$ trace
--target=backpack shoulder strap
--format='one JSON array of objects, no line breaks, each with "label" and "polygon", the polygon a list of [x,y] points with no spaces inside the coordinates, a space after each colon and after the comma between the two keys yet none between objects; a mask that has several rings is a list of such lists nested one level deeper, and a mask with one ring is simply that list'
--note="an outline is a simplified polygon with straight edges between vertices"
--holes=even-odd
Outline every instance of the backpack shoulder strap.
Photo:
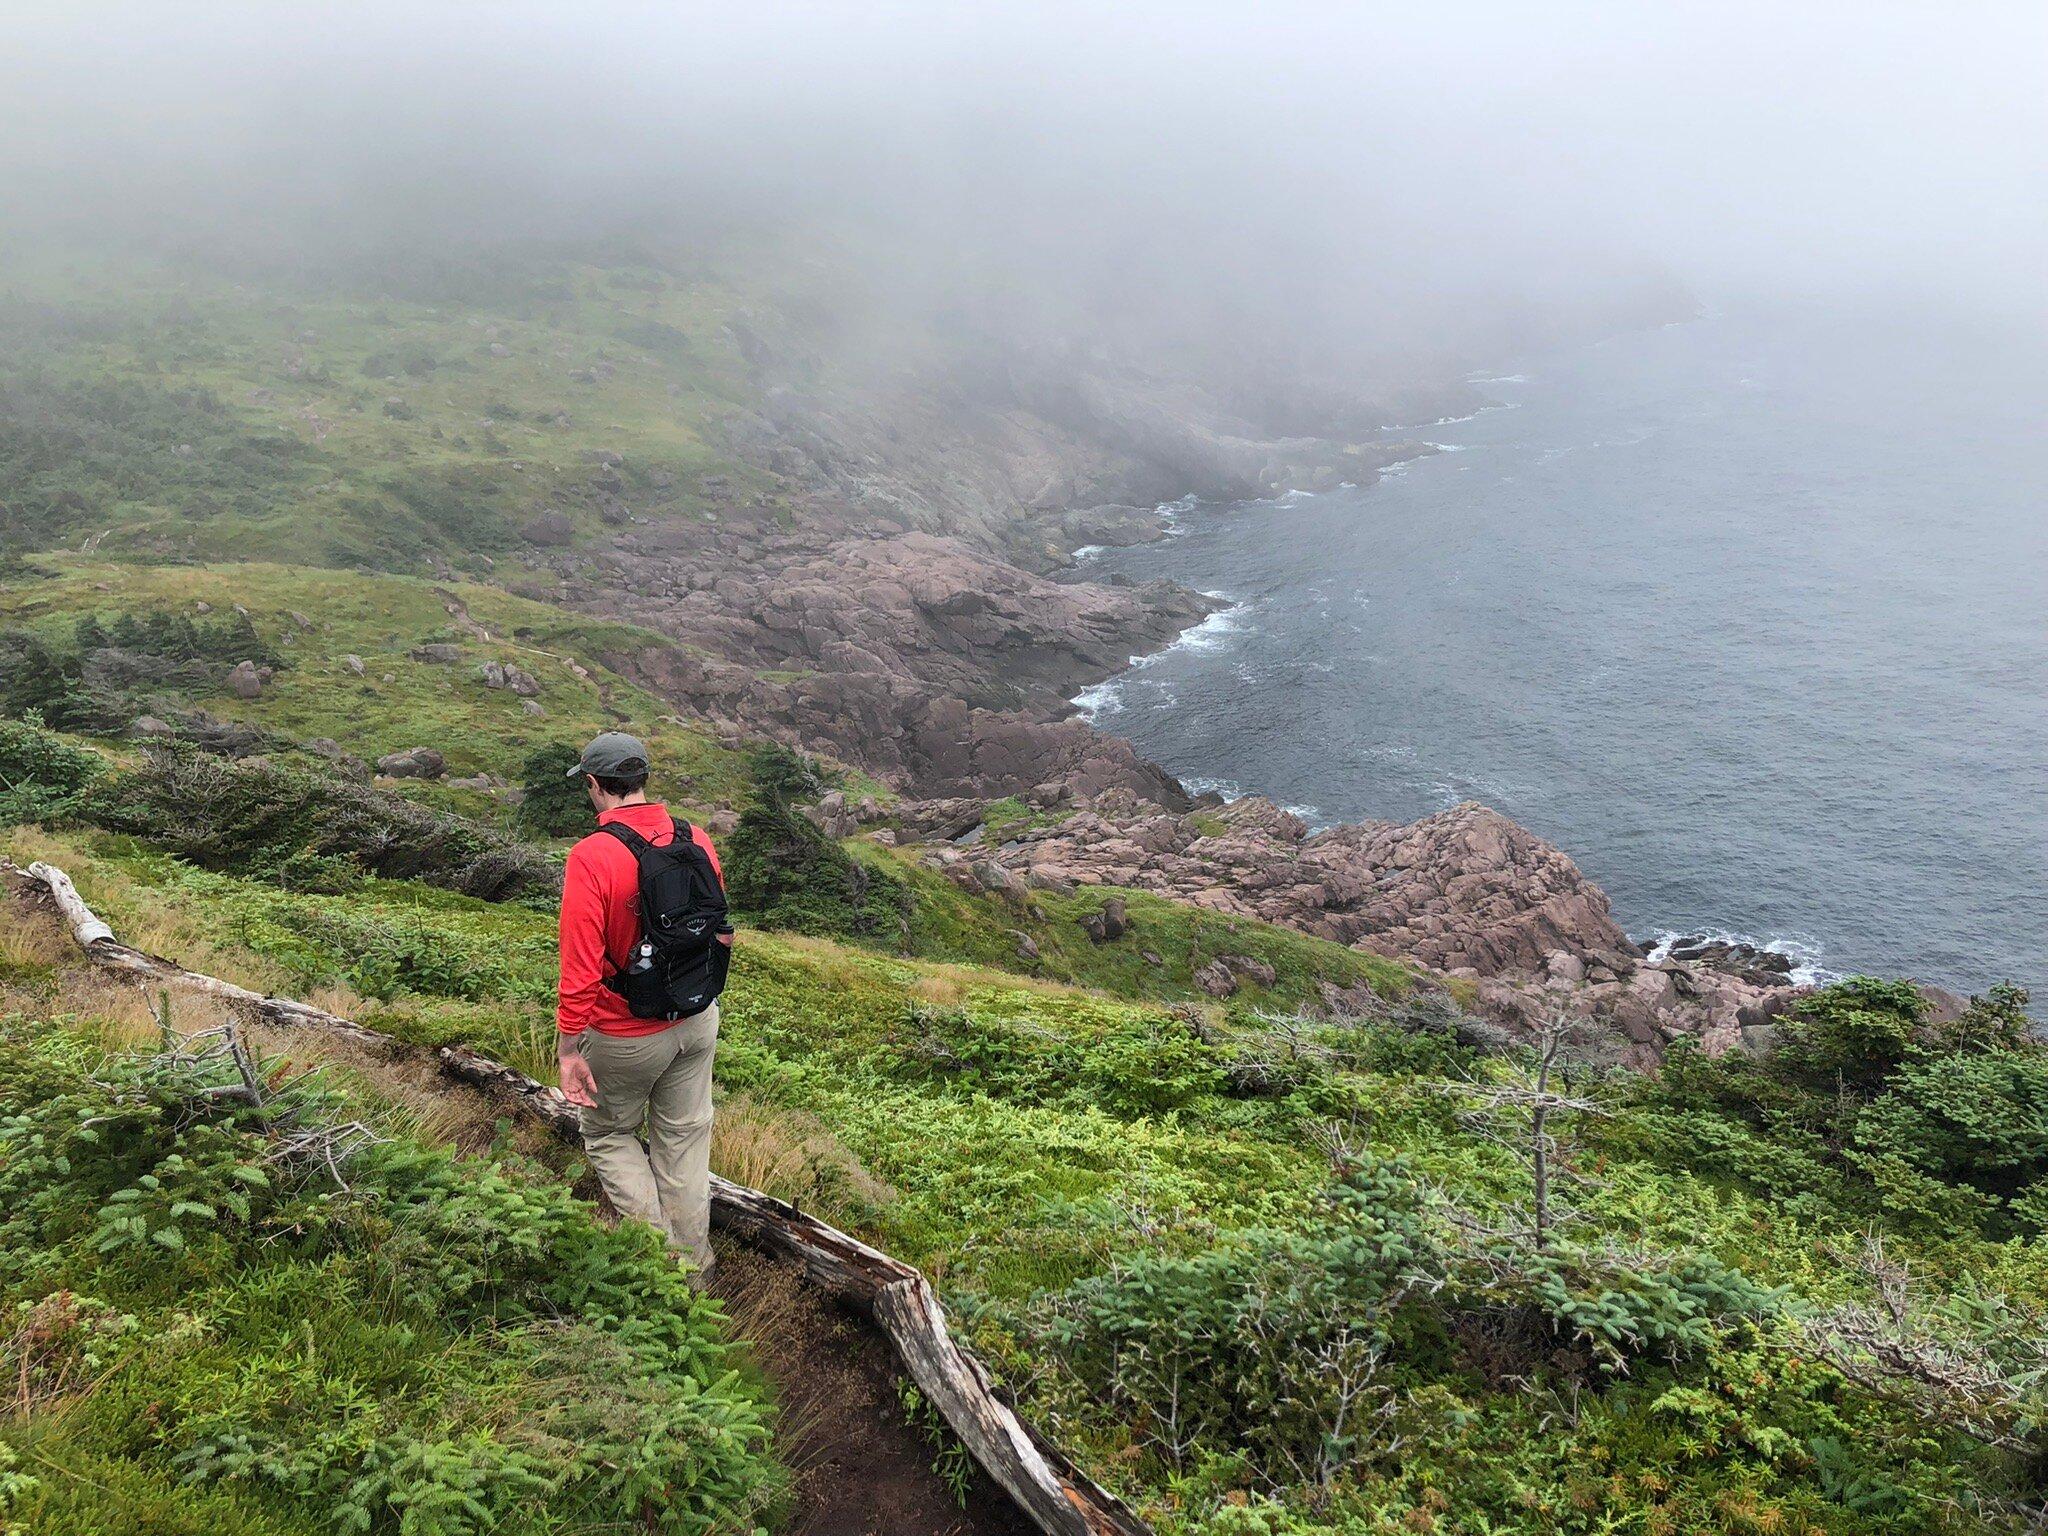
[{"label": "backpack shoulder strap", "polygon": [[602,824],[597,830],[601,833],[612,835],[635,855],[636,861],[643,858],[654,850],[654,846],[630,827],[615,822]]}]

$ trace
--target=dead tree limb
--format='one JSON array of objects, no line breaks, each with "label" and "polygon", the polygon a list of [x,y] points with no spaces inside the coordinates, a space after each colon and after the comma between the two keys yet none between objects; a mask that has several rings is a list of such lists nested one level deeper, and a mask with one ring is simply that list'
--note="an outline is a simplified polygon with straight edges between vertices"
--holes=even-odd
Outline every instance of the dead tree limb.
[{"label": "dead tree limb", "polygon": [[[873,1318],[919,1387],[980,1465],[1047,1536],[1150,1536],[1149,1527],[1081,1471],[1062,1450],[1039,1437],[997,1393],[983,1364],[951,1334],[942,1305],[922,1272],[764,1193],[712,1176],[713,1222],[745,1243],[800,1267],[808,1280]],[[119,943],[110,927],[92,911],[63,870],[38,861],[25,872],[45,889],[92,962],[150,984],[179,986],[234,1002],[273,1026],[306,1028],[340,1035],[389,1053],[423,1050],[308,1004],[264,995]],[[580,1116],[558,1090],[466,1047],[453,1046],[434,1053],[445,1075],[485,1090],[529,1114],[565,1140],[581,1144]]]}]

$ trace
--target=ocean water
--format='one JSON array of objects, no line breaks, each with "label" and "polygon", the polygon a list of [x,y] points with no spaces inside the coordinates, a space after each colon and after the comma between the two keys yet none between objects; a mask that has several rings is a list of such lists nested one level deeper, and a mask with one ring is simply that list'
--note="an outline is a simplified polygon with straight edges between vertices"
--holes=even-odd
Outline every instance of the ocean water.
[{"label": "ocean water", "polygon": [[1480,385],[1500,407],[1388,434],[1442,445],[1366,488],[1230,506],[1173,505],[1171,538],[1136,550],[1091,552],[1084,569],[1173,578],[1229,599],[1230,608],[1077,702],[1193,785],[1267,794],[1316,821],[1414,818],[1470,798],[1487,802],[1559,844],[1606,890],[1633,936],[1709,931],[1774,943],[1818,975],[1874,970],[1975,990],[2011,978],[2048,997],[2048,341],[1886,318],[1730,311],[1585,348],[1509,361]]}]

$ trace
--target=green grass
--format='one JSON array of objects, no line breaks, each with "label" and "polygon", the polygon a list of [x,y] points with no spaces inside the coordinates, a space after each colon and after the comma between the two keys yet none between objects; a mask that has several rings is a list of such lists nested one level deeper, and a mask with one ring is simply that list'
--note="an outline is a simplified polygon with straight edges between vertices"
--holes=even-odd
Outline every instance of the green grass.
[{"label": "green grass", "polygon": [[468,272],[428,300],[342,293],[279,273],[236,273],[117,259],[54,261],[36,252],[14,251],[0,331],[0,500],[14,509],[13,537],[39,544],[73,529],[104,534],[107,548],[155,558],[265,560],[414,569],[431,552],[474,566],[482,553],[519,550],[518,527],[542,511],[562,512],[583,532],[596,527],[603,488],[615,474],[640,502],[731,517],[766,488],[710,446],[721,419],[753,396],[727,324],[744,302],[712,278],[675,276],[626,259],[529,257],[525,282],[502,283]]},{"label": "green grass", "polygon": [[387,1129],[377,1142],[340,1141],[333,1158],[291,1140],[340,1128],[358,1106],[318,1076],[269,1064],[265,1106],[213,1095],[239,1081],[232,1064],[129,1051],[92,1023],[0,1018],[0,1356],[11,1390],[0,1420],[0,1516],[16,1531],[394,1532],[431,1536],[566,1532],[659,1518],[663,1529],[707,1533],[741,1528],[776,1502],[783,1479],[766,1451],[771,1423],[761,1388],[727,1340],[720,1306],[694,1293],[649,1228],[606,1226],[545,1167],[494,1157],[461,1161]]},{"label": "green grass", "polygon": [[[1054,1365],[1044,1329],[1083,1287],[1153,1258],[1226,1253],[1267,1233],[1321,1234],[1330,1172],[1317,1129],[1335,1121],[1360,1154],[1399,1160],[1408,1178],[1496,1221],[1528,1193],[1510,1115],[1463,1116],[1441,1082],[1503,1070],[1450,1045],[1379,1025],[1299,1026],[1277,1034],[1242,1009],[1217,1013],[1201,1032],[1152,1003],[792,936],[743,932],[725,1005],[719,1071],[722,1102],[748,1121],[817,1126],[835,1150],[806,1203],[933,1273],[973,1338],[1099,1474],[1169,1532],[1265,1530],[1226,1513],[1260,1506],[1246,1467],[1210,1457],[1176,1473],[1149,1445],[1145,1420],[1108,1407]],[[1439,1341],[1403,1374],[1405,1452],[1367,1465],[1329,1505],[1297,1490],[1274,1508],[1272,1530],[1797,1531],[1892,1533],[2003,1528],[1951,1499],[2012,1469],[1799,1361],[1788,1314],[1683,1361],[1638,1360],[1628,1372],[1570,1385],[1568,1366],[1537,1363],[1546,1388],[1503,1390],[1478,1339]],[[542,1073],[547,1069],[551,956],[547,915],[379,882],[339,903],[187,870],[130,843],[13,833],[7,852],[58,855],[115,925],[174,951],[191,935],[211,936],[215,966],[249,965],[285,987],[349,986],[381,994],[352,1004],[367,1023],[426,1043],[462,1040]],[[1630,1078],[1576,1081],[1609,1115],[1586,1125],[1579,1166],[1599,1179],[1575,1195],[1595,1235],[1643,1254],[1699,1254],[1787,1292],[1795,1311],[1859,1296],[1864,1283],[1843,1260],[1875,1222],[1930,1287],[1995,1288],[2036,1315],[2048,1302],[2048,1248],[2039,1237],[2001,1242],[1889,1224],[1873,1207],[1812,1205],[1793,1215],[1772,1186],[1699,1160],[1701,1125],[1644,1102]],[[1138,924],[1171,916],[1133,907]]]},{"label": "green grass", "polygon": [[[705,730],[675,722],[673,708],[609,671],[599,657],[669,642],[617,623],[582,623],[562,611],[482,585],[279,565],[143,566],[65,556],[37,560],[48,578],[0,589],[0,626],[23,628],[63,645],[80,617],[161,608],[190,614],[202,601],[218,612],[245,606],[261,636],[290,660],[258,699],[242,701],[222,686],[191,700],[211,713],[304,741],[327,738],[368,761],[409,747],[430,746],[446,755],[450,777],[490,772],[517,784],[525,756],[538,745],[556,741],[578,746],[599,730],[627,727],[647,740],[657,766],[654,788],[688,809],[730,803],[744,795],[744,763]],[[542,717],[526,713],[517,694],[484,686],[477,669],[490,659],[519,666],[539,681]],[[462,655],[452,664],[415,660],[410,652],[427,643],[454,644]],[[453,601],[498,639],[476,639],[447,610]],[[344,664],[350,654],[364,662],[360,677]],[[453,807],[473,812],[484,802],[474,799]]]},{"label": "green grass", "polygon": [[[1276,980],[1268,987],[1245,978],[1233,1002],[1285,1010],[1320,1006],[1320,984],[1348,989],[1364,985],[1383,998],[1398,999],[1412,991],[1417,975],[1408,966],[1252,919],[1239,918],[1136,891],[1096,888],[1067,893],[1033,890],[1015,904],[997,895],[973,896],[918,859],[916,848],[888,849],[861,838],[846,843],[849,852],[894,874],[911,888],[910,950],[916,956],[995,967],[1135,998],[1202,999],[1192,973],[1222,955],[1245,957],[1273,967]],[[1097,944],[1080,927],[1079,918],[1097,911],[1112,896],[1125,900],[1131,929],[1119,940]],[[1022,957],[1017,935],[1027,935],[1039,951],[1035,961]]]}]

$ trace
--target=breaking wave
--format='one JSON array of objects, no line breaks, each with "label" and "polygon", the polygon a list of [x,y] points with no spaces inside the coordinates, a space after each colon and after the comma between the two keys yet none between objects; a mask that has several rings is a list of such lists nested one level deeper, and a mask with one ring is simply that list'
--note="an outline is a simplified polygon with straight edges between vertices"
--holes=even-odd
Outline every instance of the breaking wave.
[{"label": "breaking wave", "polygon": [[1763,939],[1723,929],[1699,928],[1680,930],[1665,928],[1653,932],[1649,958],[1653,962],[1667,959],[1671,949],[1681,941],[1703,939],[1712,944],[1739,945],[1783,956],[1792,962],[1791,980],[1797,985],[1821,986],[1843,979],[1844,974],[1822,964],[1822,946],[1810,940],[1782,937]]}]

